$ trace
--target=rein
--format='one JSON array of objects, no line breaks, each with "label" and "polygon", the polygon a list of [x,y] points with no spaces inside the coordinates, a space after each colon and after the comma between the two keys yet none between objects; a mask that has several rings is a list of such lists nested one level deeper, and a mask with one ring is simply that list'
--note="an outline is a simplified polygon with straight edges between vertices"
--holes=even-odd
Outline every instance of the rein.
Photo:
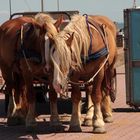
[{"label": "rein", "polygon": [[29,64],[24,50],[23,45],[23,35],[24,25],[22,25],[21,28],[21,32],[20,36],[21,40],[21,45],[20,45],[22,52],[24,58],[27,65],[29,71],[32,72],[32,70]]},{"label": "rein", "polygon": [[[25,50],[23,46],[24,46],[23,43],[24,45],[23,40],[23,35],[24,25],[21,26],[21,31],[20,36],[21,42],[20,46],[22,54],[23,54],[23,58],[24,58],[27,65],[29,71],[32,72],[32,69],[27,59],[28,57],[27,58]],[[35,78],[39,81],[43,83],[48,84],[48,82],[42,78],[39,77],[34,75],[34,79]]]},{"label": "rein", "polygon": [[32,72],[32,69],[28,61],[28,59],[32,60],[38,63],[41,63],[41,56],[36,52],[32,50],[26,49],[24,46],[24,37],[23,36],[24,26],[26,23],[25,24],[21,26],[21,31],[20,36],[21,42],[20,47],[20,51],[18,53],[19,57],[18,55],[19,58],[24,58],[27,65],[29,71]]}]

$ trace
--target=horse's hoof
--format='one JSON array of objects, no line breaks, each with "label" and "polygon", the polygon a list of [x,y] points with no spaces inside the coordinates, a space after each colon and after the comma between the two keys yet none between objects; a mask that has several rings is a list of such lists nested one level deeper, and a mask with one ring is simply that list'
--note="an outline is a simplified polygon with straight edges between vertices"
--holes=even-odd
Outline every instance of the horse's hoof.
[{"label": "horse's hoof", "polygon": [[76,125],[77,126],[70,126],[69,130],[67,131],[72,132],[82,132],[82,131],[81,127]]},{"label": "horse's hoof", "polygon": [[99,134],[103,134],[107,132],[106,131],[104,127],[96,127],[93,129],[93,133]]},{"label": "horse's hoof", "polygon": [[93,120],[91,119],[85,119],[82,125],[85,126],[92,126],[93,124]]},{"label": "horse's hoof", "polygon": [[104,119],[105,124],[106,123],[112,123],[113,122],[113,118],[110,116],[106,117]]},{"label": "horse's hoof", "polygon": [[7,123],[9,126],[20,125],[24,125],[25,124],[25,120],[23,118],[19,117],[10,117],[7,119]]}]

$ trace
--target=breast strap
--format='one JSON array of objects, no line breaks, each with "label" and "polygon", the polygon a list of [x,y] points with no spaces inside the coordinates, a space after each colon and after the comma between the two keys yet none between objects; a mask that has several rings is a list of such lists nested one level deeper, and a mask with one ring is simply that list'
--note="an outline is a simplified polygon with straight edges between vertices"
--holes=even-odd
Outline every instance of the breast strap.
[{"label": "breast strap", "polygon": [[89,63],[91,61],[99,59],[99,58],[107,55],[108,53],[108,49],[105,47],[101,49],[97,52],[91,54],[86,57],[82,56],[81,57],[82,62],[87,63]]}]

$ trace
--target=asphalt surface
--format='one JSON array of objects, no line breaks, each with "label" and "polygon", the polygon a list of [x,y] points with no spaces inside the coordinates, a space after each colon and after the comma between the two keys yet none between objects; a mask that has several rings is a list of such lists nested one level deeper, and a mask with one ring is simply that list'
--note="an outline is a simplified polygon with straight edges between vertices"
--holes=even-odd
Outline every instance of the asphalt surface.
[{"label": "asphalt surface", "polygon": [[[136,110],[126,104],[126,97],[125,80],[125,76],[124,65],[123,65],[117,68],[117,98],[115,102],[116,103],[112,103],[113,113],[114,122],[105,125],[106,127],[107,133],[103,134],[93,134],[92,131],[92,127],[88,127],[82,126],[82,132],[80,133],[74,133],[68,132],[68,128],[69,124],[70,114],[61,114],[60,117],[63,123],[61,130],[64,130],[60,132],[58,131],[56,132],[50,128],[49,123],[49,114],[40,114],[36,119],[38,123],[37,128],[37,130],[33,133],[27,133],[24,125],[22,126],[7,126],[6,122],[6,118],[4,110],[4,95],[0,93],[0,140],[52,140],[82,140],[130,140],[140,140],[140,110]],[[81,115],[84,119],[85,114]],[[43,107],[47,109],[47,107],[43,106],[41,107]]]}]

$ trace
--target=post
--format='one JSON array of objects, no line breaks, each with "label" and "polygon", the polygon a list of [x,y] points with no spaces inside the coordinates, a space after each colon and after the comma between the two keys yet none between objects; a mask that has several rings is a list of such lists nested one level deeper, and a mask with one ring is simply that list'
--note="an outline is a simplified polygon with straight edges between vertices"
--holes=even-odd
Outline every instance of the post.
[{"label": "post", "polygon": [[10,16],[10,18],[12,13],[10,12],[12,12],[11,9],[11,0],[9,0],[9,4]]},{"label": "post", "polygon": [[136,9],[136,0],[133,0],[133,8]]},{"label": "post", "polygon": [[57,0],[57,9],[59,12],[59,0]]},{"label": "post", "polygon": [[41,12],[44,12],[44,2],[45,1],[41,0]]}]

